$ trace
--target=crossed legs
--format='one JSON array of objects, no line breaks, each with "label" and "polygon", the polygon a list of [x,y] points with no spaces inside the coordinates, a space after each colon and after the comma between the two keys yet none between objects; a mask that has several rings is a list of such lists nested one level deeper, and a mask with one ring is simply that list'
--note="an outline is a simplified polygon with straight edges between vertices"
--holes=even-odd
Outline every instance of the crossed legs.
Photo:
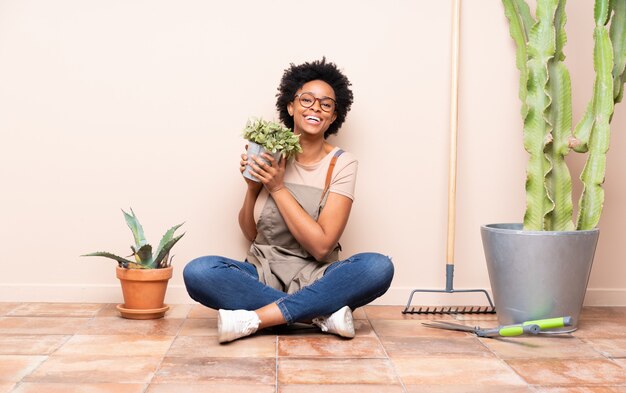
[{"label": "crossed legs", "polygon": [[[237,318],[247,315],[253,326],[251,334],[258,329],[279,325],[311,321],[317,318],[331,315],[346,306],[351,310],[369,303],[386,292],[390,285],[394,270],[391,261],[388,257],[375,253],[360,253],[342,261],[336,262],[329,266],[322,278],[292,294],[287,294],[259,282],[256,268],[251,264],[217,256],[209,256],[198,258],[190,262],[184,269],[184,278],[188,293],[195,300],[208,307],[223,310],[243,310],[254,311],[255,315],[239,313]],[[220,310],[220,317],[227,315]],[[344,311],[340,316],[347,318]]]}]

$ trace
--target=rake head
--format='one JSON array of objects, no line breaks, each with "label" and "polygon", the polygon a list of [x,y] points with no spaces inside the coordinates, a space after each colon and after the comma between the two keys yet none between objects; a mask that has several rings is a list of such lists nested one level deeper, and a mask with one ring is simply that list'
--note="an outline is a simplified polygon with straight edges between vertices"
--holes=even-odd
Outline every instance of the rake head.
[{"label": "rake head", "polygon": [[[453,290],[450,281],[448,288],[444,290],[416,289],[411,292],[409,299],[405,308],[402,312],[404,314],[495,314],[496,312],[494,304],[485,289],[471,289]],[[413,295],[418,292],[433,293],[453,293],[457,292],[464,293],[481,293],[485,295],[490,306],[453,306],[431,307],[411,307]]]},{"label": "rake head", "polygon": [[449,315],[458,314],[495,314],[496,312],[494,307],[490,306],[446,306],[442,307],[409,307],[405,308],[402,312],[404,314],[451,314]]}]

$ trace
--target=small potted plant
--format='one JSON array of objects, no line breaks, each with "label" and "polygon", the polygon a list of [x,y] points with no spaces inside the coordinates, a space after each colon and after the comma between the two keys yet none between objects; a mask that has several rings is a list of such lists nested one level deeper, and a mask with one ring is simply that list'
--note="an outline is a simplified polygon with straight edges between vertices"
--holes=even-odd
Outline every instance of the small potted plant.
[{"label": "small potted plant", "polygon": [[[519,96],[522,102],[524,147],[529,154],[526,183],[527,206],[523,224],[494,224],[483,226],[481,230],[490,279],[500,324],[508,324],[555,316],[572,316],[576,329],[587,286],[599,233],[598,224],[604,201],[603,181],[614,105],[622,100],[626,75],[626,0],[596,0],[593,12],[595,23],[593,61],[595,72],[593,91],[586,111],[575,127],[572,121],[572,96],[569,72],[565,65],[565,0],[538,0],[534,17],[525,0],[502,0],[511,35],[516,45],[517,66],[520,72]],[[586,164],[580,176],[584,188],[579,201],[577,218],[573,221],[572,181],[565,157],[572,151],[588,154]]]},{"label": "small potted plant", "polygon": [[161,240],[155,253],[152,252],[152,247],[146,240],[142,226],[131,207],[129,214],[122,210],[127,224],[133,234],[135,244],[131,246],[132,254],[126,258],[134,257],[133,261],[108,252],[95,252],[81,256],[97,256],[109,258],[117,261],[116,274],[121,283],[124,301],[124,305],[117,305],[122,317],[132,319],[154,319],[163,317],[169,308],[164,302],[168,282],[172,275],[173,268],[171,264],[172,259],[169,255],[172,248],[184,235],[174,236],[175,231],[184,224],[176,225],[168,230]]},{"label": "small potted plant", "polygon": [[[249,141],[247,152],[248,158],[252,155],[260,157],[262,153],[270,153],[277,161],[281,156],[288,158],[302,151],[299,141],[299,135],[294,134],[292,130],[283,126],[278,123],[264,120],[260,119],[249,119],[243,132],[243,137]],[[248,172],[250,168],[248,164],[243,174],[246,178],[256,181],[259,181]]]}]

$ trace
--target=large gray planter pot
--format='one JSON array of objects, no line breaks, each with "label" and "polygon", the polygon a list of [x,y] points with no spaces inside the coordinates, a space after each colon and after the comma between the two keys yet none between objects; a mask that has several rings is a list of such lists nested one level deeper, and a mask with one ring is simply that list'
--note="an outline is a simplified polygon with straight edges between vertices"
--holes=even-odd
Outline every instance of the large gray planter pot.
[{"label": "large gray planter pot", "polygon": [[572,316],[574,326],[553,330],[560,332],[576,330],[585,295],[599,234],[599,229],[580,231],[522,231],[522,224],[493,224],[480,227],[490,281],[499,323],[503,325],[519,323],[530,320],[564,316]]},{"label": "large gray planter pot", "polygon": [[[282,153],[278,152],[273,154],[255,142],[249,141],[248,143],[248,147],[247,151],[248,161],[254,163],[250,158],[251,155],[259,156],[260,157],[262,153],[267,153],[273,156],[276,161],[278,162],[280,158]],[[249,171],[251,165],[247,165],[243,173],[243,176],[249,179],[254,181],[259,182],[259,180],[251,175]],[[267,160],[260,158],[265,162],[269,164]]]}]

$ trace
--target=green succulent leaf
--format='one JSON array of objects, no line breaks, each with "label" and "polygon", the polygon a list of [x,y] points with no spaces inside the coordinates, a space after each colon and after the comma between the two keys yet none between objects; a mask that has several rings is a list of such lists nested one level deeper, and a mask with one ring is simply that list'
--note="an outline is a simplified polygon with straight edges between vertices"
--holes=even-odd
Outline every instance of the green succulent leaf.
[{"label": "green succulent leaf", "polygon": [[143,229],[139,221],[131,207],[131,214],[129,214],[122,209],[125,219],[126,223],[131,230],[134,237],[135,245],[138,249],[144,245],[146,241]]},{"label": "green succulent leaf", "polygon": [[93,253],[85,254],[80,256],[93,256],[109,258],[117,261],[120,267],[122,267],[126,268],[134,264],[134,262],[124,258],[108,252],[95,252]]},{"label": "green succulent leaf", "polygon": [[165,259],[169,254],[169,252],[176,243],[183,237],[185,233],[173,238],[165,243],[157,255],[154,260],[154,265],[156,266],[160,266],[164,258]]},{"label": "green succulent leaf", "polygon": [[158,256],[169,241],[170,242],[173,238],[174,234],[177,229],[181,227],[184,223],[182,223],[172,227],[168,230],[166,232],[162,238],[161,239],[159,244],[157,248],[156,255]]},{"label": "green succulent leaf", "polygon": [[145,244],[139,248],[134,255],[135,257],[136,263],[146,267],[147,268],[154,268],[152,252],[152,246],[149,244]]}]

